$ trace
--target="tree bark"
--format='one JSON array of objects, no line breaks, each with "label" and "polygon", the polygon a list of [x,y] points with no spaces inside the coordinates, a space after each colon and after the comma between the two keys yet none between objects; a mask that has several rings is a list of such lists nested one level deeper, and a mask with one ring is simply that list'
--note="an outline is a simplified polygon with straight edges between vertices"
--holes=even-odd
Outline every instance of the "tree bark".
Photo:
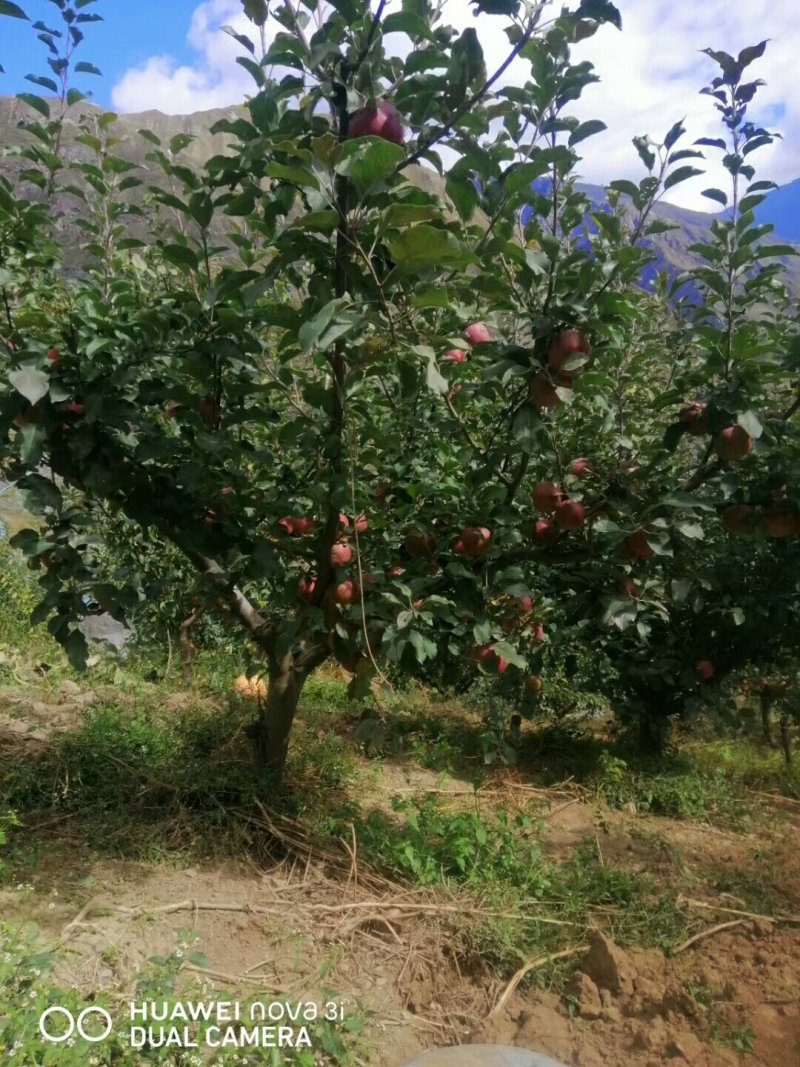
[{"label": "tree bark", "polygon": [[294,669],[290,655],[279,661],[270,657],[268,661],[268,687],[266,699],[259,702],[259,718],[247,729],[254,746],[256,765],[258,772],[271,772],[279,781],[283,774],[287,757],[289,737],[301,694],[307,675]]}]

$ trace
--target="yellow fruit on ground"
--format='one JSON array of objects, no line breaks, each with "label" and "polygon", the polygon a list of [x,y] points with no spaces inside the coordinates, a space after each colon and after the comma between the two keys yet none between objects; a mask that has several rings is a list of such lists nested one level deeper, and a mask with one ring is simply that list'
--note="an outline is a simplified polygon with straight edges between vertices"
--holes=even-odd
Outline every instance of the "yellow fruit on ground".
[{"label": "yellow fruit on ground", "polygon": [[254,676],[250,678],[243,674],[236,678],[233,684],[234,690],[241,696],[247,698],[264,698],[267,694],[267,687],[263,680],[258,676]]}]

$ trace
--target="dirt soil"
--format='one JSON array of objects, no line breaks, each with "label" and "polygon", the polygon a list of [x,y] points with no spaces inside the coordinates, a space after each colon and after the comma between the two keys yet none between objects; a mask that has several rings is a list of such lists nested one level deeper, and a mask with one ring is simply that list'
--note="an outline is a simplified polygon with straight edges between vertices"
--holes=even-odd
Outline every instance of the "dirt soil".
[{"label": "dirt soil", "polygon": [[[175,952],[179,928],[197,937],[187,952],[204,952],[209,964],[185,966],[183,980],[206,992],[218,989],[298,1001],[321,998],[330,990],[367,1019],[360,1057],[379,1067],[394,1067],[418,1052],[438,1045],[493,1042],[541,1051],[572,1067],[662,1067],[666,1065],[791,1067],[800,1060],[800,805],[782,806],[746,833],[604,809],[568,787],[547,792],[513,781],[500,770],[484,792],[524,803],[538,799],[545,852],[559,861],[593,841],[601,862],[650,874],[667,886],[680,875],[705,923],[697,940],[669,959],[656,950],[622,949],[605,936],[611,930],[600,912],[596,928],[576,931],[573,956],[578,965],[565,996],[542,990],[528,980],[509,988],[509,974],[497,975],[485,961],[456,954],[454,931],[465,916],[457,898],[399,889],[366,872],[344,845],[338,860],[297,847],[272,866],[213,864],[184,868],[99,858],[74,824],[42,823],[35,833],[40,862],[23,883],[0,888],[0,914],[3,920],[35,932],[42,945],[57,946],[55,979],[88,994],[101,987],[129,997],[148,957]],[[0,701],[0,751],[46,744],[48,730],[69,728],[89,702],[80,692],[63,692],[48,724],[38,704]],[[364,803],[370,808],[380,793],[441,790],[469,800],[470,784],[388,764],[385,780],[372,775]],[[749,873],[787,903],[780,922],[751,917],[743,901],[720,889],[715,873],[728,869]]]}]

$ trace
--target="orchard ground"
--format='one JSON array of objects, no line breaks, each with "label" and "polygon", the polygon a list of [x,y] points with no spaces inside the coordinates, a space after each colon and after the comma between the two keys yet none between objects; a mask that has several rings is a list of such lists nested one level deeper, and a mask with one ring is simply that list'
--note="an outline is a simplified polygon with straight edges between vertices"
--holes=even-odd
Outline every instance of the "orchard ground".
[{"label": "orchard ground", "polygon": [[[0,1021],[10,1019],[32,1063],[38,1015],[50,1003],[122,1005],[127,999],[342,999],[346,1025],[319,1032],[317,1053],[326,1063],[393,1065],[423,1048],[472,1040],[533,1047],[579,1067],[607,1064],[786,1065],[800,1056],[800,778],[783,770],[780,754],[748,738],[708,736],[700,728],[675,739],[674,755],[654,769],[598,724],[525,723],[515,744],[517,766],[484,762],[492,742],[481,694],[446,700],[415,686],[383,699],[383,718],[347,701],[345,672],[322,668],[307,686],[290,763],[287,794],[278,805],[252,775],[245,729],[250,704],[232,690],[236,670],[225,657],[200,654],[194,687],[180,690],[177,665],[163,680],[163,662],[104,653],[87,676],[73,675],[45,634],[25,635],[24,618],[8,606],[1,625],[0,808],[13,810],[20,825],[7,827],[0,897],[5,955],[0,954]],[[178,1053],[153,1051],[121,1062],[187,1063]]]}]

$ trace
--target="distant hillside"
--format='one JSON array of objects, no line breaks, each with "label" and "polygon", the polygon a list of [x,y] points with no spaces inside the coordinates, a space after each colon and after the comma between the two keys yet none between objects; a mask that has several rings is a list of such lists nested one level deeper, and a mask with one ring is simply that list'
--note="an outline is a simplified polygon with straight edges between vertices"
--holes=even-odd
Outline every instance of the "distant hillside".
[{"label": "distant hillside", "polygon": [[[146,168],[149,173],[139,176],[149,183],[163,185],[164,179],[160,170],[152,168],[144,159],[153,146],[137,134],[138,129],[146,129],[158,135],[165,145],[177,134],[192,134],[195,139],[183,152],[182,158],[193,165],[201,165],[212,156],[226,151],[229,140],[224,134],[211,135],[210,129],[219,119],[240,117],[245,108],[233,106],[181,116],[165,115],[155,110],[123,115],[118,118],[114,132],[123,140],[117,149],[124,157]],[[698,263],[697,257],[687,250],[692,244],[706,242],[712,215],[663,204],[656,209],[656,214],[675,223],[678,229],[651,239],[657,257],[655,269],[665,270],[672,277]],[[772,193],[761,207],[760,220],[773,222],[776,227],[775,241],[782,243],[800,243],[800,180]],[[27,105],[13,97],[0,97],[0,146],[18,143],[23,135],[18,128],[19,121],[35,116]],[[70,230],[77,213],[75,199],[66,195],[57,205],[65,214],[68,247],[77,247],[82,237],[78,229]],[[800,257],[786,260],[786,283],[792,293],[800,297]],[[412,174],[413,181],[430,188],[441,188],[441,183],[434,171],[417,167]],[[91,151],[75,141],[74,136],[67,139],[65,150],[68,158],[89,159]],[[606,201],[603,187],[587,185],[582,187],[598,207]],[[78,113],[89,116],[102,114],[102,109],[84,102]],[[18,164],[0,155],[0,172],[10,173]],[[140,236],[147,236],[147,225],[145,221],[140,226]],[[141,191],[133,190],[130,196],[141,199]]]}]

